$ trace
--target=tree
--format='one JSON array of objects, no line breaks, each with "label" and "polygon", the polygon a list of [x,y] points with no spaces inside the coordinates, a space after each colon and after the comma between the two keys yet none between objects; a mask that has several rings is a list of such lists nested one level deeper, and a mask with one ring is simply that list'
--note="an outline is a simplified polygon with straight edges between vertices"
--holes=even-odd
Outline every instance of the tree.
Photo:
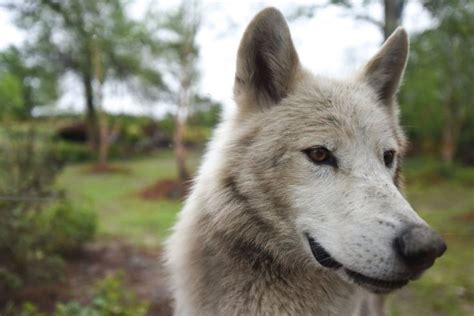
[{"label": "tree", "polygon": [[[356,5],[352,2],[347,0],[331,0],[332,3],[343,6],[344,7],[351,11],[351,13],[356,19],[364,21],[372,24],[378,28],[382,33],[384,37],[384,40],[388,38],[393,31],[399,26],[401,25],[403,15],[403,11],[405,6],[406,0],[383,0],[383,4],[384,20],[378,20],[372,16],[360,11],[356,9]],[[376,1],[370,0],[366,0],[362,2],[362,6],[364,10],[371,4],[372,4]]]},{"label": "tree", "polygon": [[352,1],[348,0],[328,0],[328,2],[320,5],[299,6],[291,16],[291,18],[297,18],[301,16],[312,17],[317,10],[322,9],[331,4],[343,7],[356,19],[370,23],[377,27],[382,32],[385,41],[390,35],[401,23],[406,0],[383,0],[384,20],[379,20],[365,12],[368,6],[376,2],[373,0],[366,0],[362,1],[362,5],[356,4]]},{"label": "tree", "polygon": [[12,46],[0,53],[0,101],[1,107],[0,116],[8,116],[16,118],[27,118],[31,117],[33,108],[36,106],[46,105],[56,100],[58,95],[57,84],[58,79],[56,75],[55,69],[48,68],[48,66],[35,62],[34,58],[30,58],[27,50],[23,51],[16,47]]},{"label": "tree", "polygon": [[167,68],[173,79],[174,84],[169,85],[175,87],[175,97],[171,100],[177,104],[175,119],[175,128],[173,140],[178,174],[179,188],[182,194],[185,189],[185,181],[189,180],[190,176],[189,170],[186,163],[186,151],[184,143],[187,121],[192,101],[196,99],[196,93],[194,90],[198,75],[197,68],[198,47],[196,41],[196,37],[200,23],[200,17],[195,2],[191,3],[183,2],[176,11],[169,14],[164,20],[162,25],[163,29],[171,33],[168,40],[165,43],[165,57],[167,61]]},{"label": "tree", "polygon": [[31,30],[32,34],[29,38],[29,44],[38,59],[42,60],[46,63],[58,65],[59,71],[62,75],[69,72],[76,74],[82,85],[86,110],[86,120],[88,128],[88,138],[91,146],[97,154],[99,165],[105,165],[107,161],[108,143],[108,136],[106,118],[102,106],[102,91],[105,84],[109,82],[133,82],[137,80],[145,81],[144,86],[152,84],[157,88],[162,88],[163,84],[160,73],[149,62],[147,56],[153,49],[154,45],[142,24],[129,18],[125,13],[125,1],[119,0],[28,0],[20,4],[12,3],[8,5],[17,15],[17,24],[24,29]]},{"label": "tree", "polygon": [[402,91],[403,111],[408,125],[420,126],[416,133],[425,143],[440,144],[440,152],[442,160],[449,164],[454,160],[462,133],[466,129],[467,117],[473,117],[474,93],[471,86],[474,81],[474,36],[474,4],[468,0],[432,0],[422,2],[438,24],[434,27],[414,36],[412,40],[412,48],[410,64],[406,76],[406,85],[410,86],[410,90]]}]

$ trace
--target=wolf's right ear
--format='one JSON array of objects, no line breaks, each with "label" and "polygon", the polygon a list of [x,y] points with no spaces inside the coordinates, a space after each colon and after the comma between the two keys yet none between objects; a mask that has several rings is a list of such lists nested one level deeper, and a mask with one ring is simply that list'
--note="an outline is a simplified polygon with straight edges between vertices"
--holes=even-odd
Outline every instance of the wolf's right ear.
[{"label": "wolf's right ear", "polygon": [[385,42],[379,51],[365,66],[361,75],[361,79],[367,82],[375,91],[380,101],[385,105],[391,107],[394,103],[407,62],[409,49],[409,42],[407,32],[399,26]]},{"label": "wolf's right ear", "polygon": [[291,92],[299,66],[299,60],[290,33],[289,28],[281,12],[274,8],[267,8],[262,11],[251,21],[244,34],[238,51],[236,72],[234,88],[234,96],[241,110],[245,112],[262,110],[278,103]]}]

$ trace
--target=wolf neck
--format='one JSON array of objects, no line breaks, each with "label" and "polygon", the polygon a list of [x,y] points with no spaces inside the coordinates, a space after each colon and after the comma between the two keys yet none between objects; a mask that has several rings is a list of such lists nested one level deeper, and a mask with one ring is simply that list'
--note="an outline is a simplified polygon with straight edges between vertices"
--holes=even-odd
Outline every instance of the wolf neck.
[{"label": "wolf neck", "polygon": [[[193,313],[210,315],[223,314],[288,314],[351,315],[345,312],[348,307],[352,308],[355,301],[353,287],[342,281],[332,271],[316,268],[311,258],[301,248],[301,241],[291,233],[291,222],[282,218],[277,205],[271,206],[271,200],[261,204],[255,202],[256,197],[243,190],[235,174],[226,169],[224,157],[213,157],[212,148],[207,158],[213,163],[203,166],[194,191],[181,215],[180,231],[187,231],[187,239],[181,241],[183,259],[178,259],[183,265],[176,277],[185,289],[188,302],[179,306],[189,306]],[[337,309],[334,313],[323,310],[326,305]],[[226,142],[214,144],[222,152]]]},{"label": "wolf neck", "polygon": [[[193,238],[193,250],[190,252],[200,260],[186,260],[194,263],[187,271],[193,275],[189,290],[194,293],[194,305],[200,305],[196,308],[206,315],[223,314],[288,314],[351,315],[348,311],[352,309],[357,300],[352,287],[342,281],[332,272],[326,269],[320,271],[299,249],[298,240],[292,240],[288,235],[280,237],[285,228],[276,226],[275,222],[260,214],[260,210],[253,205],[247,196],[240,191],[232,178],[228,178],[221,186],[220,196],[226,197],[218,203],[209,197],[206,201],[193,211],[199,212],[193,230],[197,231]],[[331,305],[334,311],[324,310]]]}]

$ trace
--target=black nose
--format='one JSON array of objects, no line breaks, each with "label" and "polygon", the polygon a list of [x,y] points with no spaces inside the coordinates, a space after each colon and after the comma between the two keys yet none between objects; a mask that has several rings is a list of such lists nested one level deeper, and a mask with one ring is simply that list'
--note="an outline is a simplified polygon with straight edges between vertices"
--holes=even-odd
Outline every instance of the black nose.
[{"label": "black nose", "polygon": [[414,273],[419,273],[433,265],[435,259],[439,257],[446,251],[447,247],[440,235],[428,227],[424,226],[412,226],[405,230],[395,239],[394,246],[397,252],[401,257],[402,259]]}]

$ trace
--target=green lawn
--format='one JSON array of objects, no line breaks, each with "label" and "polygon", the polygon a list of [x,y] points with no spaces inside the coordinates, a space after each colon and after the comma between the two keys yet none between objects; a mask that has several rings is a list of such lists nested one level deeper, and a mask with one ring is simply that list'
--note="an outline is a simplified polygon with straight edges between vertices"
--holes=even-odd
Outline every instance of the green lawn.
[{"label": "green lawn", "polygon": [[[98,238],[119,238],[141,246],[157,247],[167,234],[182,204],[176,200],[166,200],[152,201],[143,199],[138,195],[142,189],[161,179],[173,178],[176,173],[172,152],[167,151],[148,158],[129,161],[117,161],[112,165],[127,169],[123,173],[91,174],[88,170],[89,165],[78,164],[67,167],[58,179],[58,186],[66,190],[69,197],[76,203],[89,206],[97,211],[99,220],[98,227]],[[190,164],[194,170],[198,162],[198,155],[192,153],[189,158]]]},{"label": "green lawn", "polygon": [[[474,168],[457,168],[445,170],[432,161],[419,159],[406,162],[405,174],[407,182],[406,189],[408,199],[419,213],[444,236],[448,244],[448,251],[422,278],[389,298],[391,315],[474,315]],[[87,173],[87,165],[75,165],[67,167],[59,180],[59,186],[65,189],[74,202],[87,205],[97,210],[99,218],[98,238],[119,238],[141,246],[157,246],[167,234],[181,205],[180,201],[146,201],[137,196],[140,190],[158,180],[173,177],[175,173],[174,161],[170,152],[164,152],[153,157],[130,161],[119,161],[114,164],[129,169],[129,173],[97,175]],[[190,154],[191,165],[195,168],[199,160],[198,154]]]},{"label": "green lawn", "polygon": [[392,315],[474,315],[474,168],[464,168],[456,167],[451,170],[447,170],[431,162],[418,159],[407,163],[405,175],[407,180],[406,189],[408,199],[422,217],[442,234],[448,245],[448,250],[422,278],[397,293],[390,298]]}]

